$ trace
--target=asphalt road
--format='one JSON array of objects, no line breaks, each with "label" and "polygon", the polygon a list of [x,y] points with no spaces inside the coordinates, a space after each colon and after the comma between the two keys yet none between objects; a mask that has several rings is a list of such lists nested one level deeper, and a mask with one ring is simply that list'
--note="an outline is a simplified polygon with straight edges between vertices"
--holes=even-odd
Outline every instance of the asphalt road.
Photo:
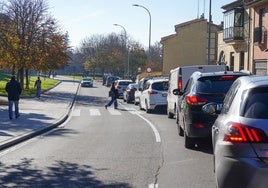
[{"label": "asphalt road", "polygon": [[183,143],[183,137],[178,136],[177,128],[174,119],[168,119],[166,114],[158,113],[146,114],[145,111],[141,111],[133,104],[124,103],[123,100],[119,100],[119,110],[114,110],[112,106],[106,110],[104,106],[108,101],[108,88],[96,82],[93,88],[80,88],[71,116],[61,127],[4,151],[0,155],[0,185],[6,187],[122,187],[126,188],[130,187],[187,188],[215,188],[215,183],[213,171],[211,148],[207,143],[192,150],[185,149]]}]

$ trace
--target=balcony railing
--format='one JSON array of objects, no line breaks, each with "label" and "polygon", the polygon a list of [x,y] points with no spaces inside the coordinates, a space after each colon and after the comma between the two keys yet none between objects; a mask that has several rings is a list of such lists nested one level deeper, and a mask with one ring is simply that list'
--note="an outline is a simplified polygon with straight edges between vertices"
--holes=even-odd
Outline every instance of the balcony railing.
[{"label": "balcony railing", "polygon": [[234,26],[236,27],[225,28],[223,32],[223,40],[226,41],[237,41],[237,40],[239,41],[244,40],[244,28],[241,26]]}]

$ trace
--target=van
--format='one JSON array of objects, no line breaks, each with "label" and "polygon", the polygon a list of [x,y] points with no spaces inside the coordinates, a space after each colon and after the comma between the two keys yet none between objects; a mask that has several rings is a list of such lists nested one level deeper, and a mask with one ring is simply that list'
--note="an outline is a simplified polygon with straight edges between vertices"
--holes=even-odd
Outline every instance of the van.
[{"label": "van", "polygon": [[210,72],[227,71],[228,67],[225,65],[195,65],[193,66],[182,66],[171,70],[169,76],[169,87],[167,95],[167,112],[168,118],[174,118],[174,114],[176,114],[176,112],[178,104],[178,96],[173,94],[173,90],[176,89],[180,89],[178,90],[183,91],[187,82],[192,74],[197,71],[202,72],[200,73]]}]

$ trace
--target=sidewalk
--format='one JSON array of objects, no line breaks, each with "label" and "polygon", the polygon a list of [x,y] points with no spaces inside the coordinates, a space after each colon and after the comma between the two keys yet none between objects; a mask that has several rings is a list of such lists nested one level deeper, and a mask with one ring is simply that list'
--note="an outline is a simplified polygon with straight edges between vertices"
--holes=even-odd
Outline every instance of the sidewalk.
[{"label": "sidewalk", "polygon": [[68,117],[74,101],[80,83],[71,79],[67,80],[67,79],[63,77],[58,76],[54,79],[58,79],[62,82],[54,88],[45,93],[41,94],[41,99],[33,98],[21,98],[19,105],[20,117],[17,119],[9,120],[8,115],[8,109],[7,105],[0,105],[0,151],[13,145],[37,135],[43,133],[56,127],[65,121]]}]

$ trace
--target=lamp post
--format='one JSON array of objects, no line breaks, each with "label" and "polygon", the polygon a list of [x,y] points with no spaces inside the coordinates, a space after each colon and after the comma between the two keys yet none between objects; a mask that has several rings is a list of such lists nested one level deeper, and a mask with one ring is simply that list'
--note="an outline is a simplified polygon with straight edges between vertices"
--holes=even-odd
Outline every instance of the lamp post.
[{"label": "lamp post", "polygon": [[126,44],[127,38],[127,33],[125,27],[122,27],[124,26],[117,24],[113,24],[116,26],[117,26],[121,27],[124,31],[125,39],[124,39],[125,53],[125,58],[124,58],[126,62],[127,60],[127,76],[129,73],[129,58],[127,58],[127,52],[128,54],[127,46],[127,42]]},{"label": "lamp post", "polygon": [[133,6],[140,7],[146,10],[149,15],[149,59],[149,61],[151,57],[150,56],[151,56],[150,52],[151,54],[151,14],[149,10],[145,7],[141,5],[137,4],[133,4]]}]

